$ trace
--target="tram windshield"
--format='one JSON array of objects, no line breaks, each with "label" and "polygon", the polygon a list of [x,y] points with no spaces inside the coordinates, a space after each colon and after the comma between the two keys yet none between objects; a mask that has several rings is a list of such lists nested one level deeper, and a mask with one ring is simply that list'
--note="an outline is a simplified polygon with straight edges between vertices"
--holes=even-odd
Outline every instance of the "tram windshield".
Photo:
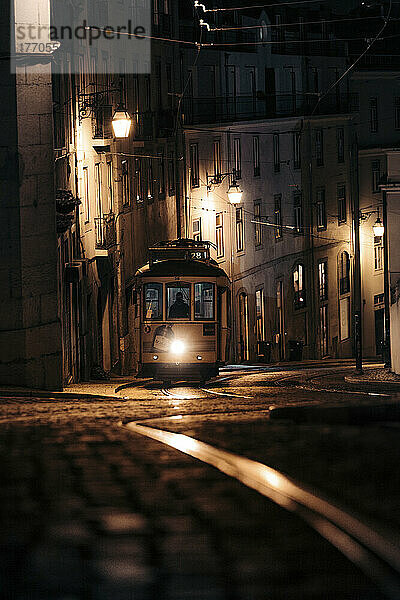
[{"label": "tram windshield", "polygon": [[197,283],[194,285],[195,301],[195,320],[214,320],[215,302],[215,287],[213,283],[203,282],[205,283]]},{"label": "tram windshield", "polygon": [[168,319],[179,319],[183,318],[190,319],[190,284],[180,283],[167,284],[167,309]]},{"label": "tram windshield", "polygon": [[162,313],[163,309],[162,305],[163,291],[163,285],[160,283],[146,283],[144,291],[144,319],[158,320],[162,319]]}]

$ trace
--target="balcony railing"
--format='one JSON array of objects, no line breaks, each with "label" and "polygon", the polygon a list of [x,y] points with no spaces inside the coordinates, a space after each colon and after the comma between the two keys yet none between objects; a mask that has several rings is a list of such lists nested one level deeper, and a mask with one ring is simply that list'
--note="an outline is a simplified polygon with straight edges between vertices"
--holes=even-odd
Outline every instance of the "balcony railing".
[{"label": "balcony railing", "polygon": [[296,116],[306,116],[312,114],[323,115],[342,114],[356,111],[358,106],[358,94],[330,94],[322,98],[321,102],[317,105],[318,95],[312,93],[304,94],[265,94],[259,91],[256,96],[216,97],[190,97],[183,100],[183,119],[185,125],[204,124],[208,123],[260,119],[267,119]]},{"label": "balcony railing", "polygon": [[112,213],[110,213],[94,219],[95,225],[95,248],[102,250],[107,250],[111,248],[116,245],[116,234],[115,215]]}]

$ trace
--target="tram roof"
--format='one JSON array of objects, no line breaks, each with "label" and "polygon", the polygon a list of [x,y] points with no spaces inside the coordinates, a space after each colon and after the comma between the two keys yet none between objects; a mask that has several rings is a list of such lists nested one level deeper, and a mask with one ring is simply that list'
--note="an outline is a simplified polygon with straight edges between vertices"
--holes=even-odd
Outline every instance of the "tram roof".
[{"label": "tram roof", "polygon": [[189,260],[179,259],[169,259],[146,264],[137,271],[135,276],[146,276],[163,277],[179,275],[194,276],[209,276],[218,277],[222,276],[227,277],[226,272],[216,264],[193,259]]}]

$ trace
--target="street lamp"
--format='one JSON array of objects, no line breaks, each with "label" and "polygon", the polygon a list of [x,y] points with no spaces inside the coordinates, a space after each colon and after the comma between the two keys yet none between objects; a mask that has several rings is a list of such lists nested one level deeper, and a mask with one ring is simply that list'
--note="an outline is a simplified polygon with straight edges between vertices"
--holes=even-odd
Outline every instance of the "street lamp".
[{"label": "street lamp", "polygon": [[120,105],[116,110],[113,117],[112,122],[112,126],[115,138],[128,138],[130,129],[131,128],[132,120],[129,114],[124,107]]},{"label": "street lamp", "polygon": [[373,232],[375,237],[382,237],[384,234],[385,229],[383,224],[379,216],[378,217],[374,225],[373,226]]},{"label": "street lamp", "polygon": [[237,204],[241,202],[243,194],[242,190],[238,186],[236,181],[232,181],[227,192],[228,198],[231,204]]},{"label": "street lamp", "polygon": [[208,191],[211,191],[211,185],[220,185],[226,177],[232,177],[227,193],[230,204],[239,204],[242,200],[243,193],[238,185],[236,179],[236,172],[234,168],[233,170],[225,173],[217,173],[213,175],[207,175],[207,187]]}]

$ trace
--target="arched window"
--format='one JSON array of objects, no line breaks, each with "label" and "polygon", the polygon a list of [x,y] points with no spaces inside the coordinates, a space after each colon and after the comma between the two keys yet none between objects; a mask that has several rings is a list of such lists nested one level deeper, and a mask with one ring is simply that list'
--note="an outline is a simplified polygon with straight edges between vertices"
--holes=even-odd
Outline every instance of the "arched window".
[{"label": "arched window", "polygon": [[293,273],[294,300],[294,305],[295,309],[302,308],[306,306],[306,292],[305,287],[304,268],[302,264],[297,264]]},{"label": "arched window", "polygon": [[339,291],[341,295],[345,294],[350,292],[350,258],[348,252],[344,251],[340,254],[339,263]]}]

